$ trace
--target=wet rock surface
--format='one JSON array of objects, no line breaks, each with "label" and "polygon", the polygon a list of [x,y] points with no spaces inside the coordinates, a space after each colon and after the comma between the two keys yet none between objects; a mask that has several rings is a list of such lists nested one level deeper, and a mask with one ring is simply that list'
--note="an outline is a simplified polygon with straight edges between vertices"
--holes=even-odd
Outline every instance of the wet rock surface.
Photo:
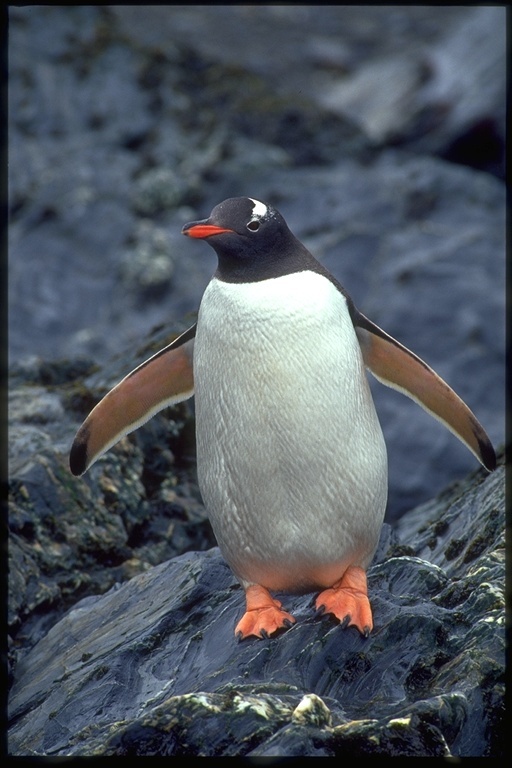
[{"label": "wet rock surface", "polygon": [[216,550],[195,478],[193,405],[167,410],[115,447],[82,479],[71,478],[67,465],[69,447],[79,422],[114,383],[192,323],[203,291],[215,266],[214,253],[180,237],[182,223],[205,215],[224,197],[249,194],[277,205],[296,234],[347,288],[360,310],[430,363],[471,406],[497,447],[504,439],[505,46],[504,8],[254,6],[28,6],[9,9],[9,387],[9,635],[13,688],[10,748],[17,754],[241,754],[245,755],[442,754],[497,755],[502,748],[503,668],[502,582],[503,472],[461,480],[476,464],[451,435],[407,399],[376,384],[373,389],[391,460],[388,520],[399,522],[394,533],[388,527],[370,581],[381,626],[369,641],[313,618],[308,597],[287,599],[299,623],[276,641],[236,645],[231,631],[242,605],[241,592]]},{"label": "wet rock surface", "polygon": [[[69,444],[80,420],[119,377],[119,360],[98,372],[91,361],[79,360],[72,364],[32,360],[11,367],[9,406],[10,423],[9,434],[9,603],[8,622],[12,642],[11,655],[14,662],[83,594],[99,594],[127,578],[188,549],[206,549],[215,543],[200,497],[195,476],[193,412],[184,405],[155,416],[146,429],[122,441],[81,480],[71,477],[68,464]],[[177,334],[156,334],[152,342],[160,347]],[[152,339],[138,353],[146,358]]]},{"label": "wet rock surface", "polygon": [[181,555],[139,574],[100,597],[87,597],[74,606],[18,664],[10,707],[11,727],[9,743],[12,754],[81,755],[308,755],[375,754],[436,756],[501,754],[503,747],[505,626],[504,621],[504,466],[485,478],[479,471],[403,519],[398,537],[385,525],[377,557],[369,572],[369,587],[375,615],[375,630],[368,640],[313,613],[312,596],[279,596],[297,619],[296,625],[275,639],[235,641],[234,626],[243,609],[243,593],[216,548]]}]

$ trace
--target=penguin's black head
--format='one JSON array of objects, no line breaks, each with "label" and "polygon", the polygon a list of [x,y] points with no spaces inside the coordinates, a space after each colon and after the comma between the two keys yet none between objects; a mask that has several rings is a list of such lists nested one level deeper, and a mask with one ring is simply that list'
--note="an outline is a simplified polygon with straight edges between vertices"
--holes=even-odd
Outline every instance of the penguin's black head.
[{"label": "penguin's black head", "polygon": [[227,199],[213,209],[208,219],[189,223],[183,227],[182,233],[193,238],[206,239],[217,253],[219,264],[216,277],[228,282],[251,282],[280,276],[312,267],[309,260],[315,260],[303,245],[295,237],[289,229],[282,215],[271,205],[246,197]]}]

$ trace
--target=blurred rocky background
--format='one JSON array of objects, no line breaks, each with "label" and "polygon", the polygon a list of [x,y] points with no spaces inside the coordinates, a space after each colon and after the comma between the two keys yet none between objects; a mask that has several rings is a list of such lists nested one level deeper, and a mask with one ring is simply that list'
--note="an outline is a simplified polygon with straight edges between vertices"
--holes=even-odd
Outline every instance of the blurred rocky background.
[{"label": "blurred rocky background", "polygon": [[[10,627],[12,668],[79,598],[101,593],[188,550],[206,550],[214,544],[195,481],[193,409],[188,405],[168,410],[112,450],[83,480],[70,477],[66,459],[76,428],[101,395],[132,368],[190,324],[215,264],[214,252],[180,236],[181,226],[229,196],[248,195],[276,204],[295,233],[346,287],[360,310],[431,364],[470,405],[497,447],[504,441],[505,321],[505,170],[506,8],[489,6],[30,6],[9,8],[9,321]],[[475,468],[477,462],[453,436],[402,395],[372,384],[388,447],[390,466],[389,522],[404,524],[408,512]]]}]

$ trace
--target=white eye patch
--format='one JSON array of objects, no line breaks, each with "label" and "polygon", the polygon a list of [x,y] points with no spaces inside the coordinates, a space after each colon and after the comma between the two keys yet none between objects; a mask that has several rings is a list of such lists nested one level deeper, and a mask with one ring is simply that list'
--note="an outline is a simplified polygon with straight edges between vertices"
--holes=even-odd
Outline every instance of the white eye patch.
[{"label": "white eye patch", "polygon": [[268,210],[266,205],[260,201],[249,198],[254,204],[252,215],[255,218],[263,218]]}]

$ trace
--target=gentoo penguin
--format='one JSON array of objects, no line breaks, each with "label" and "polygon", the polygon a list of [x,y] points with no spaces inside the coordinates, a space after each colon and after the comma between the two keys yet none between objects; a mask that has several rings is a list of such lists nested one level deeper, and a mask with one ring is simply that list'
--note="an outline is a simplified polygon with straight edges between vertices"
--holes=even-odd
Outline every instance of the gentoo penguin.
[{"label": "gentoo penguin", "polygon": [[366,572],[377,546],[387,501],[387,463],[386,448],[365,372],[366,367],[382,382],[407,394],[451,430],[490,472],[496,465],[495,453],[487,435],[469,408],[428,365],[360,313],[340,283],[319,263],[289,229],[281,214],[271,205],[246,197],[229,199],[216,206],[208,219],[187,224],[182,233],[192,238],[204,239],[215,249],[219,264],[203,295],[196,324],[168,346],[131,372],[95,407],[77,433],[70,455],[70,469],[80,476],[102,453],[161,409],[195,395],[198,476],[201,492],[222,554],[246,592],[246,611],[234,630],[239,638],[268,636],[296,622],[270,593],[319,591],[315,607],[368,636],[374,624],[367,592]]}]

